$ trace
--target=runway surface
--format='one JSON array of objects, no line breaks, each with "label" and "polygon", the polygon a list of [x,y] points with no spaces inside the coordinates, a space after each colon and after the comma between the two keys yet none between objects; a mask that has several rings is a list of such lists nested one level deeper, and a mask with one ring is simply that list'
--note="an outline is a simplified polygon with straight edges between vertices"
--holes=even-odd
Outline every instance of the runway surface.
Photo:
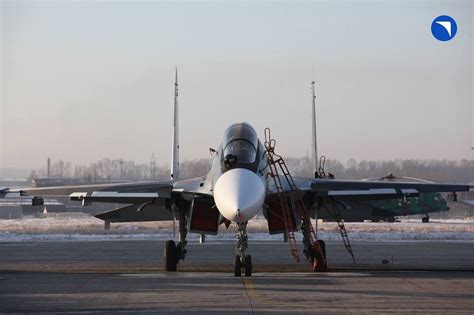
[{"label": "runway surface", "polygon": [[117,311],[126,313],[189,312],[205,313],[218,312],[250,313],[277,312],[329,312],[344,313],[379,312],[474,313],[474,242],[423,241],[354,243],[353,246],[357,262],[355,266],[340,243],[327,243],[330,273],[311,273],[309,264],[303,260],[298,264],[291,259],[287,243],[271,241],[250,242],[249,252],[252,256],[255,273],[251,278],[232,276],[233,244],[229,242],[190,243],[188,247],[188,255],[175,274],[164,272],[162,265],[163,244],[153,241],[95,241],[87,242],[26,242],[0,243],[0,313],[18,312],[71,313],[108,312]]}]

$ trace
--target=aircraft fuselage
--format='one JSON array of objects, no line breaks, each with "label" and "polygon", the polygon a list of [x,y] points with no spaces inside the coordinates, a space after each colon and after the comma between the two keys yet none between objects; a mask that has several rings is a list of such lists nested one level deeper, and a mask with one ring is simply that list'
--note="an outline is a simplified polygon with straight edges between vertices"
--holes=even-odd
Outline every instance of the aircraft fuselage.
[{"label": "aircraft fuselage", "polygon": [[232,124],[226,131],[223,142],[219,148],[213,162],[211,172],[214,201],[221,215],[231,222],[245,222],[251,219],[261,210],[264,203],[267,190],[267,163],[264,145],[260,142],[254,129],[247,123]]}]

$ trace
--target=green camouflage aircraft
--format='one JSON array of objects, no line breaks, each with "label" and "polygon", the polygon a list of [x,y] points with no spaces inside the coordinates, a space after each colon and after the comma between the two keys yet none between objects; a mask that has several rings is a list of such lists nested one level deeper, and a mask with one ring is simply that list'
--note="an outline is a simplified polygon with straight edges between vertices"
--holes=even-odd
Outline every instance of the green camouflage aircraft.
[{"label": "green camouflage aircraft", "polygon": [[[346,222],[357,221],[371,220],[375,222],[382,221],[394,222],[396,217],[410,215],[425,215],[421,221],[425,223],[429,222],[429,213],[445,211],[449,210],[446,200],[441,193],[433,192],[421,193],[417,196],[405,197],[407,198],[364,201],[352,201],[346,203],[347,207],[344,209],[340,209],[340,215]],[[373,180],[386,181],[409,180],[415,182],[425,182],[432,183],[432,182],[420,179],[409,177],[397,177],[390,173],[386,176],[379,178],[366,179],[373,181]],[[332,219],[323,209],[318,215],[319,218],[326,219]]]}]

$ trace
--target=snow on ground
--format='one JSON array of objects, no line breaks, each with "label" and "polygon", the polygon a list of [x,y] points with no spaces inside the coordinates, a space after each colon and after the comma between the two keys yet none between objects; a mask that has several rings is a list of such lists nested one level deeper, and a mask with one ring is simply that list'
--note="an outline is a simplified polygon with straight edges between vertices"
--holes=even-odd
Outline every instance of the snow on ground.
[{"label": "snow on ground", "polygon": [[[109,230],[104,230],[104,221],[92,217],[83,219],[69,218],[26,219],[16,220],[0,220],[0,242],[19,241],[68,241],[78,240],[82,241],[97,240],[158,240],[173,239],[173,227],[172,222],[113,223]],[[351,240],[359,241],[418,240],[465,240],[474,241],[474,219],[464,219],[433,220],[428,224],[422,223],[418,220],[402,220],[402,222],[388,223],[345,223]],[[266,219],[256,219],[249,222],[248,231],[250,240],[281,240],[283,235],[268,235]],[[340,236],[336,224],[332,222],[319,223],[319,238],[331,241],[340,241]],[[218,236],[207,236],[207,240],[234,240],[236,230],[233,225],[227,229],[221,224]],[[189,233],[189,240],[198,240],[198,234]],[[296,233],[297,239],[301,239],[301,233]]]}]

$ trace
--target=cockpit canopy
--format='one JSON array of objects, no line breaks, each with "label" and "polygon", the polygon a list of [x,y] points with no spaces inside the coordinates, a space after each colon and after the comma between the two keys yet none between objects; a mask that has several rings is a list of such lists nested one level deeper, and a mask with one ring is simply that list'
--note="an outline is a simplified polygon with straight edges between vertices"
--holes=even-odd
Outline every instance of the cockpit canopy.
[{"label": "cockpit canopy", "polygon": [[250,164],[255,162],[257,156],[258,138],[254,129],[248,123],[239,123],[231,126],[227,129],[224,135],[223,148],[223,154],[224,158],[234,164]]}]

